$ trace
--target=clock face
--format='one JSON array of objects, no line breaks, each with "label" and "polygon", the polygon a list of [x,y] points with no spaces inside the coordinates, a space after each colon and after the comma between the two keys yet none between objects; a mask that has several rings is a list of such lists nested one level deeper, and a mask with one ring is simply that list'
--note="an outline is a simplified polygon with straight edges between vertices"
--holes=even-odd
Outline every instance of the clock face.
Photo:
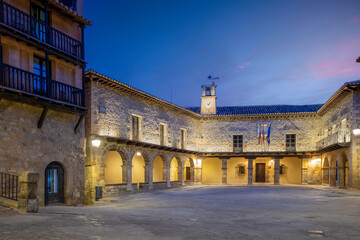
[{"label": "clock face", "polygon": [[212,106],[212,101],[206,101],[205,104],[206,109],[207,108],[211,108]]}]

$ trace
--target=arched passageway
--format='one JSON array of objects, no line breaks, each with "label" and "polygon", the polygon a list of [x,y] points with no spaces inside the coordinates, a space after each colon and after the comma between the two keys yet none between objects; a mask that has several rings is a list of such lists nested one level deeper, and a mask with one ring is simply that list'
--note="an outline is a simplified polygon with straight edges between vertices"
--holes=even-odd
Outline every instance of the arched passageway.
[{"label": "arched passageway", "polygon": [[348,186],[348,169],[349,169],[348,165],[348,161],[347,157],[345,153],[342,153],[339,161],[338,168],[338,185],[339,187],[343,187],[347,188]]},{"label": "arched passageway", "polygon": [[202,162],[202,182],[205,184],[221,184],[222,182],[222,160],[221,160],[218,158],[205,158]]},{"label": "arched passageway", "polygon": [[322,174],[322,183],[325,184],[329,184],[329,162],[327,157],[325,157],[323,161]]},{"label": "arched passageway", "polygon": [[181,165],[182,167],[181,161],[178,157],[174,157],[171,161],[170,166],[170,181],[180,181],[181,171]]},{"label": "arched passageway", "polygon": [[165,157],[158,155],[160,156],[155,157],[153,164],[153,182],[162,182],[166,181],[166,161]]},{"label": "arched passageway", "polygon": [[147,166],[146,156],[138,152],[133,156],[132,163],[132,183],[143,183],[148,182],[146,178],[146,166]]},{"label": "arched passageway", "polygon": [[60,163],[56,162],[52,162],[46,167],[45,172],[45,205],[57,203],[64,203],[65,181],[65,171],[63,167]]},{"label": "arched passageway", "polygon": [[105,167],[104,165],[105,185],[114,184],[119,184],[124,183],[123,174],[123,168],[126,168],[126,162],[123,161],[125,161],[117,151],[110,151],[106,153],[104,161]]}]

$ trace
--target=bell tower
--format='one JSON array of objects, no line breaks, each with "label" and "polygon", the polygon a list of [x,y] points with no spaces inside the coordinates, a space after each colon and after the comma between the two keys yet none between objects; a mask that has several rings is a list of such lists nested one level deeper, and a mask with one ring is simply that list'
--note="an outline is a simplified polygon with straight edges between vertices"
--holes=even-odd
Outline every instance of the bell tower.
[{"label": "bell tower", "polygon": [[201,114],[216,114],[216,99],[215,88],[217,87],[214,82],[213,81],[211,85],[201,85],[202,89],[201,106]]}]

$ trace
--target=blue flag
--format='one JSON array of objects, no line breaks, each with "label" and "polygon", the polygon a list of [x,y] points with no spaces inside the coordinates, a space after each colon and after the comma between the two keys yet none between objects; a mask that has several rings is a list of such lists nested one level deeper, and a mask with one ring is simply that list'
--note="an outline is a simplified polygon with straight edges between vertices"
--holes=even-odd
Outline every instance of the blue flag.
[{"label": "blue flag", "polygon": [[271,127],[271,123],[268,128],[268,129],[267,137],[268,145],[270,145],[270,141]]}]

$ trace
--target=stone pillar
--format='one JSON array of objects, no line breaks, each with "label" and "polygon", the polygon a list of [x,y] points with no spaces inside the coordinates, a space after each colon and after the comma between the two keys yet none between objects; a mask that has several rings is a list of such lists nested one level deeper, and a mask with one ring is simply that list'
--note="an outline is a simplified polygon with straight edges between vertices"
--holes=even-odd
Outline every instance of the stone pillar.
[{"label": "stone pillar", "polygon": [[185,185],[184,174],[184,162],[183,164],[182,161],[180,166],[178,166],[178,178],[181,182],[181,186],[184,186]]},{"label": "stone pillar", "polygon": [[166,177],[167,187],[171,187],[170,180],[170,164],[167,164],[166,173]]},{"label": "stone pillar", "polygon": [[253,183],[253,158],[249,158],[247,159],[248,161],[248,185],[252,185]]},{"label": "stone pillar", "polygon": [[132,162],[129,162],[127,165],[127,186],[126,190],[129,191],[133,191],[132,182]]},{"label": "stone pillar", "polygon": [[20,210],[28,212],[38,212],[39,205],[37,196],[37,192],[39,177],[39,173],[23,172],[19,175],[20,191],[20,193],[18,201],[18,206]]},{"label": "stone pillar", "polygon": [[274,185],[279,185],[280,183],[280,158],[274,158]]},{"label": "stone pillar", "polygon": [[227,184],[227,160],[229,159],[224,158],[226,159],[221,159],[222,161],[222,184]]},{"label": "stone pillar", "polygon": [[148,179],[145,181],[147,181],[149,185],[149,189],[153,189],[153,162],[149,162],[148,167]]},{"label": "stone pillar", "polygon": [[126,160],[123,160],[122,171],[122,183],[127,183],[128,176],[127,175],[127,171],[128,165]]}]

